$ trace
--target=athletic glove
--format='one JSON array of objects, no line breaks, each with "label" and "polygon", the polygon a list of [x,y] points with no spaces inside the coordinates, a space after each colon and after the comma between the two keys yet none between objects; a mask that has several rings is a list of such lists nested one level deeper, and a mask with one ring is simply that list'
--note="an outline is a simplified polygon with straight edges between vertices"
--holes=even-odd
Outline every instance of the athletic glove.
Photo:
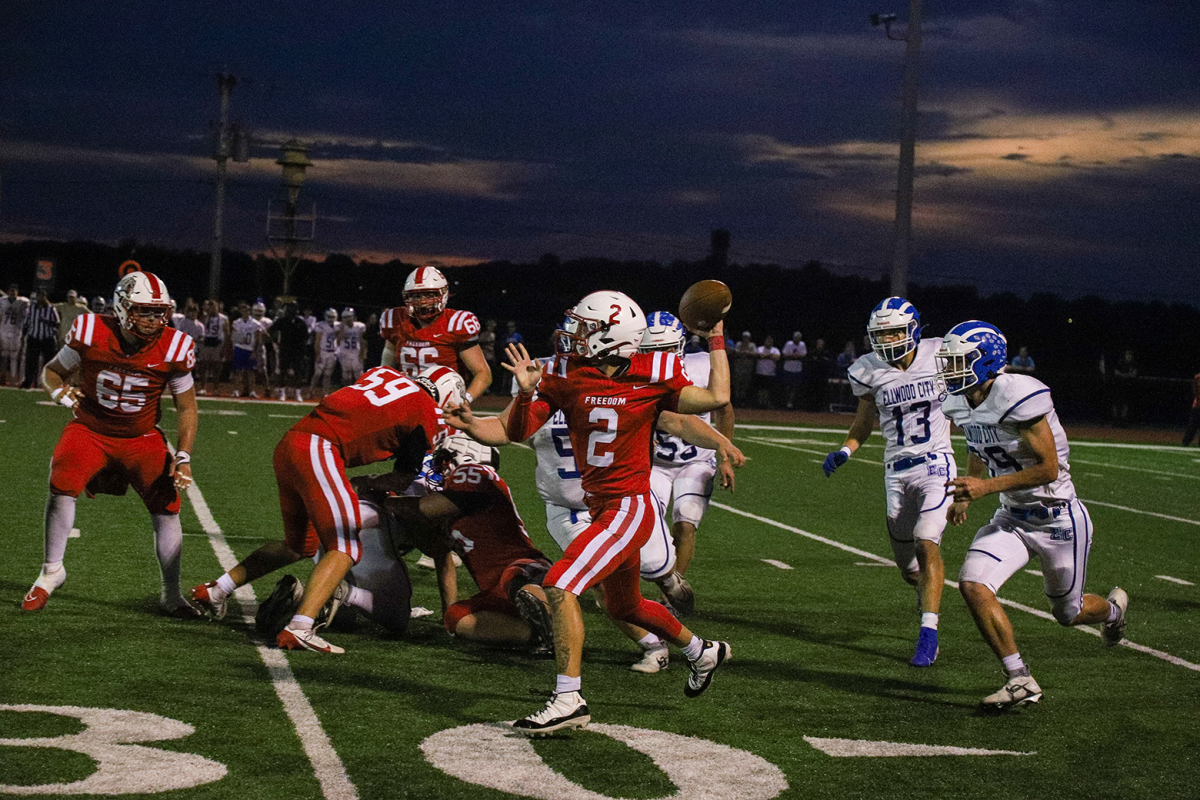
[{"label": "athletic glove", "polygon": [[831,476],[836,469],[844,464],[849,460],[851,453],[848,447],[843,447],[837,451],[828,454],[823,464],[823,468],[824,472],[827,477]]}]

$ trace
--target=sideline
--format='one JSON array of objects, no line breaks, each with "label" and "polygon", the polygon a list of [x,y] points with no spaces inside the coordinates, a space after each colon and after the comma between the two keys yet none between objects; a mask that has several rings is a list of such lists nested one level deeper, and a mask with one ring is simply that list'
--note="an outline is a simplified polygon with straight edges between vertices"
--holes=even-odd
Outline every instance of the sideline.
[{"label": "sideline", "polygon": [[[806,537],[813,540],[863,557],[882,564],[893,565],[892,560],[775,520],[738,509],[719,502],[710,500],[710,506]],[[1119,645],[1156,657],[1169,663],[1200,673],[1200,664],[1196,664],[1162,651],[1134,643],[1127,639],[1123,639]],[[1055,621],[1053,615],[1048,612],[1003,598],[998,598],[999,602],[1004,605],[1050,621]],[[1101,630],[1088,625],[1079,625],[1071,628],[1102,638]],[[946,579],[943,584],[957,590],[958,582]]]},{"label": "sideline", "polygon": [[[314,709],[298,683],[283,651],[263,644],[255,645],[267,669],[278,697],[295,728],[305,753],[311,762],[323,796],[329,800],[354,800],[358,797],[356,789],[349,779],[343,764],[322,727]],[[222,568],[227,571],[237,565],[238,561],[210,510],[196,481],[185,492],[207,536]],[[234,595],[242,611],[243,621],[253,626],[257,601],[251,585],[247,584],[238,588]]]}]

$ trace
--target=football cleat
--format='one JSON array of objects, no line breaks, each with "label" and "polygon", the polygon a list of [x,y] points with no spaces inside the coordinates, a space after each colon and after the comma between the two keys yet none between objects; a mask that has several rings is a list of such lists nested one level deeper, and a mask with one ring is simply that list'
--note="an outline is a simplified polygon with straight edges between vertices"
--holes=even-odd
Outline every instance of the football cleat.
[{"label": "football cleat", "polygon": [[1129,600],[1127,592],[1119,587],[1114,587],[1107,596],[1107,600],[1119,610],[1118,618],[1111,622],[1105,622],[1102,627],[1102,633],[1105,645],[1109,647],[1113,647],[1119,644],[1123,637],[1126,624],[1126,614]]},{"label": "football cleat", "polygon": [[649,674],[655,673],[667,669],[669,665],[669,650],[665,644],[661,644],[645,652],[642,659],[630,666],[631,671]]},{"label": "football cleat", "polygon": [[175,600],[165,599],[160,600],[160,608],[163,614],[171,618],[178,619],[197,619],[204,616],[203,612],[191,604],[182,596],[176,595]]},{"label": "football cleat", "polygon": [[921,627],[915,653],[910,662],[913,667],[929,667],[933,665],[939,653],[937,630],[929,627]]},{"label": "football cleat", "polygon": [[561,730],[585,728],[590,721],[590,714],[588,706],[579,691],[554,693],[544,709],[513,723],[513,728],[521,734],[532,737],[542,737]]},{"label": "football cleat", "polygon": [[289,623],[299,607],[304,589],[300,581],[293,575],[288,574],[283,576],[277,583],[271,595],[259,605],[255,617],[255,627],[259,634],[268,640],[278,636]]},{"label": "football cleat", "polygon": [[294,628],[288,625],[276,636],[276,644],[280,649],[293,650],[308,650],[326,653],[341,654],[346,651],[342,648],[331,644],[321,637],[312,629],[302,630]]},{"label": "football cleat", "polygon": [[695,600],[694,591],[684,577],[677,572],[673,572],[666,578],[659,585],[671,606],[677,612],[676,617],[686,616],[694,612]]},{"label": "football cleat", "polygon": [[217,588],[217,584],[214,580],[192,588],[190,593],[193,601],[204,611],[217,620],[223,619],[227,612],[228,595],[219,600],[214,599],[212,590]]},{"label": "football cleat", "polygon": [[314,629],[323,629],[332,623],[339,609],[348,601],[351,591],[351,584],[344,578],[335,588],[333,595],[325,604],[318,615]]},{"label": "football cleat", "polygon": [[531,645],[536,655],[554,654],[553,628],[549,612],[545,604],[523,587],[514,594],[513,601],[521,618],[528,624],[531,630]]},{"label": "football cleat", "polygon": [[33,585],[22,601],[22,611],[38,611],[43,609],[48,601],[50,594],[64,583],[66,579],[66,572],[65,567],[61,567],[56,572],[48,576],[43,569]]},{"label": "football cleat", "polygon": [[684,689],[685,695],[690,698],[699,696],[707,689],[711,682],[714,671],[731,657],[731,649],[728,643],[704,640],[704,645],[701,655],[694,661],[690,662],[690,674]]},{"label": "football cleat", "polygon": [[1030,674],[1010,677],[1005,685],[998,691],[984,698],[981,703],[984,708],[992,710],[1005,710],[1027,704],[1039,702],[1043,695],[1041,688]]}]

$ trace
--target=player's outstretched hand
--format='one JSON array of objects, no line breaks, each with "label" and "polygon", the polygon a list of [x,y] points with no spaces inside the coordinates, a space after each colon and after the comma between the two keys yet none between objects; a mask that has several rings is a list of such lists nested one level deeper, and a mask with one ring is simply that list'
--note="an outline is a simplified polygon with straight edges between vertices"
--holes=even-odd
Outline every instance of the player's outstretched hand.
[{"label": "player's outstretched hand", "polygon": [[970,476],[963,476],[946,481],[946,494],[953,496],[954,501],[968,503],[981,498],[990,493],[987,489],[985,483],[982,479]]},{"label": "player's outstretched hand", "polygon": [[470,407],[468,404],[458,405],[453,403],[453,401],[448,401],[443,408],[444,418],[448,426],[457,430],[468,431],[476,420]]},{"label": "player's outstretched hand", "polygon": [[541,379],[543,372],[541,364],[531,359],[523,343],[518,342],[507,345],[506,352],[509,363],[503,363],[504,368],[511,372],[517,382],[521,392],[528,393],[533,391]]},{"label": "player's outstretched hand", "polygon": [[824,472],[827,477],[831,476],[837,469],[848,461],[850,456],[845,449],[840,449],[828,454],[822,466]]},{"label": "player's outstretched hand", "polygon": [[948,522],[952,525],[957,526],[963,524],[967,517],[967,510],[969,506],[969,502],[964,502],[954,501],[948,508],[946,517]]},{"label": "player's outstretched hand", "polygon": [[743,467],[746,461],[744,454],[732,442],[721,446],[717,451],[718,470],[721,477],[721,487],[728,490],[732,493],[735,489],[735,481],[734,467]]}]

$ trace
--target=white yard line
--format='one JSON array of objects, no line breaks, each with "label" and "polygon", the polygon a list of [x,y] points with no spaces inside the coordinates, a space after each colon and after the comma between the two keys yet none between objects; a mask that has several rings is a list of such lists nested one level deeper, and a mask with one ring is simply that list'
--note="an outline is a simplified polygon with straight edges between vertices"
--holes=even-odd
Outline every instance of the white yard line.
[{"label": "white yard line", "polygon": [[1078,463],[1109,468],[1121,469],[1146,473],[1162,476],[1186,478],[1200,480],[1200,473],[1195,473],[1189,474],[1185,473],[1169,472],[1145,468],[1073,458],[1069,459],[1072,464]]},{"label": "white yard line", "polygon": [[[883,564],[893,564],[892,560],[823,536],[818,535],[778,521],[738,509],[716,501],[710,501],[710,506],[714,507],[779,528]],[[1155,657],[1170,663],[1200,673],[1200,665],[1182,659],[1165,652],[1134,643],[1125,638],[1120,645]],[[1053,614],[1003,598],[998,598],[999,602],[1004,605],[1050,621],[1055,621]],[[1101,638],[1101,631],[1092,626],[1080,625],[1072,628]],[[959,583],[945,579],[945,585],[957,589]]]},{"label": "white yard line", "polygon": [[1194,586],[1196,583],[1182,579],[1166,575],[1156,575],[1155,577],[1158,579],[1186,586]]},{"label": "white yard line", "polygon": [[776,567],[782,570],[793,570],[794,568],[784,562],[773,559],[760,559],[765,563]]},{"label": "white yard line", "polygon": [[1080,498],[1081,502],[1087,505],[1094,505],[1106,507],[1143,515],[1156,517],[1187,524],[1200,526],[1200,521],[1196,520],[1173,516],[1155,512],[1142,510],[1120,505],[1099,501]]},{"label": "white yard line", "polygon": [[[266,666],[276,692],[296,730],[304,750],[310,760],[324,797],[330,800],[352,800],[358,797],[356,789],[349,779],[343,764],[322,727],[313,707],[304,694],[291,669],[284,651],[259,644],[255,647]],[[193,483],[187,490],[187,496],[205,532],[223,569],[227,571],[237,565],[238,561],[210,510],[197,484]],[[252,626],[257,602],[252,587],[248,584],[239,588],[234,595],[241,607],[244,621]]]}]

